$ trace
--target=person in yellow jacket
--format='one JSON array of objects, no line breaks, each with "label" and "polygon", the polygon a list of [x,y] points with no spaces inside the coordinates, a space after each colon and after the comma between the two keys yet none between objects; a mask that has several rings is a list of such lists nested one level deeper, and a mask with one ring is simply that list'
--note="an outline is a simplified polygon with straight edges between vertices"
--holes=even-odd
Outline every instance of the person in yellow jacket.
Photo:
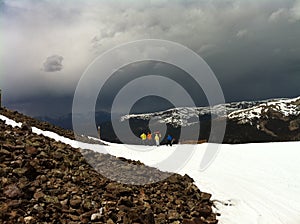
[{"label": "person in yellow jacket", "polygon": [[143,133],[140,135],[141,141],[142,139],[142,144],[145,145],[145,140],[146,142],[147,137],[145,133]]},{"label": "person in yellow jacket", "polygon": [[157,148],[160,144],[160,137],[158,133],[156,133],[154,138],[156,143]]}]

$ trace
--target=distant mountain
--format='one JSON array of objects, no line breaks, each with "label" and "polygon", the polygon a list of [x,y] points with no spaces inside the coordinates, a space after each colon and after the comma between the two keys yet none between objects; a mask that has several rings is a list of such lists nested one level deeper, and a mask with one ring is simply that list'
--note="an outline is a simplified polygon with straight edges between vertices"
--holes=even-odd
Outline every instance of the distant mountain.
[{"label": "distant mountain", "polygon": [[231,112],[228,116],[229,119],[235,120],[240,123],[244,124],[245,123],[249,123],[253,125],[256,124],[263,119],[267,120],[268,119],[274,119],[274,116],[280,119],[280,118],[285,119],[289,117],[296,117],[300,115],[300,97],[292,99],[282,99],[266,101],[255,106],[246,109],[238,110]]},{"label": "distant mountain", "polygon": [[267,134],[272,137],[281,139],[286,140],[300,140],[300,97],[292,99],[283,99],[271,100],[249,108],[235,111],[230,113],[228,116],[229,121],[234,122],[238,124],[245,125],[250,125],[258,130]]},{"label": "distant mountain", "polygon": [[[237,143],[260,142],[277,141],[300,140],[300,97],[292,99],[273,99],[261,101],[247,101],[228,103],[211,107],[197,107],[193,108],[189,107],[174,108],[168,110],[150,113],[136,114],[129,114],[121,116],[114,116],[121,118],[117,121],[121,128],[129,121],[131,131],[138,137],[141,133],[150,131],[149,124],[152,130],[157,130],[172,134],[177,141],[186,142],[191,142],[190,139],[180,139],[181,131],[194,135],[195,125],[200,126],[199,141],[207,141],[210,135],[211,129],[211,122],[213,119],[215,123],[227,121],[227,125],[223,143]],[[96,121],[97,125],[101,125],[101,138],[107,141],[121,143],[113,128],[111,120],[111,115],[107,112],[96,112]],[[39,119],[67,129],[72,129],[72,115],[68,114],[57,118],[44,117]],[[127,144],[140,144],[138,138],[132,139],[126,130],[122,134],[125,138]],[[214,140],[214,136],[209,140]],[[85,115],[76,115],[80,117]]]},{"label": "distant mountain", "polygon": [[[136,134],[143,131],[145,132],[149,131],[148,125],[150,120],[152,127],[167,125],[168,132],[174,135],[178,139],[180,135],[180,130],[189,131],[193,131],[193,125],[200,125],[199,140],[208,140],[210,133],[212,119],[217,123],[226,120],[227,126],[223,143],[241,143],[254,142],[277,141],[300,140],[300,97],[292,99],[273,99],[261,101],[246,102],[248,101],[230,103],[208,107],[186,108],[176,108],[160,112],[141,114],[130,114],[121,117],[120,122],[129,121],[132,129]],[[188,139],[183,140],[188,141]]]},{"label": "distant mountain", "polygon": [[218,118],[226,116],[229,113],[233,112],[237,110],[245,109],[261,104],[267,101],[255,101],[251,102],[243,101],[239,102],[228,103],[211,107],[197,107],[193,108],[189,107],[185,107],[175,108],[164,111],[142,114],[134,114],[126,115],[121,117],[121,122],[131,119],[149,120],[151,119],[158,122],[158,123],[167,124],[171,125],[175,127],[184,127],[192,125],[200,121],[209,119],[214,118]]}]

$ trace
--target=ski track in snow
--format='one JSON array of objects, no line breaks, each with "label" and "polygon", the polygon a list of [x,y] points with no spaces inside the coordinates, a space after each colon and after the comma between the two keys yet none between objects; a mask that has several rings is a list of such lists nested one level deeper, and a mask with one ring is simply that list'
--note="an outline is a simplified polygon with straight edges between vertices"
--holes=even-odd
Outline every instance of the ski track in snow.
[{"label": "ski track in snow", "polygon": [[[153,147],[135,146],[106,143],[110,146],[83,143],[63,137],[49,131],[43,131],[34,127],[32,129],[34,133],[43,135],[70,145],[75,148],[84,148],[103,153],[108,153],[117,156],[135,160],[139,160],[147,165],[154,165],[169,156],[176,150],[183,149],[188,151],[196,149],[195,153],[191,159],[180,169],[177,172],[181,174],[187,174],[195,180],[195,184],[203,191],[211,193],[216,206],[215,211],[221,214],[218,218],[220,224],[300,224],[300,142],[272,143],[266,143],[235,145],[221,145],[219,153],[209,168],[204,171],[199,171],[199,164],[207,146],[207,143],[199,145],[179,145],[172,147],[162,146],[158,147]],[[0,115],[0,119],[6,122],[6,124],[15,127],[21,127],[22,124],[14,121],[4,116]],[[133,150],[138,147],[139,151]],[[230,204],[226,207],[225,203]]]}]

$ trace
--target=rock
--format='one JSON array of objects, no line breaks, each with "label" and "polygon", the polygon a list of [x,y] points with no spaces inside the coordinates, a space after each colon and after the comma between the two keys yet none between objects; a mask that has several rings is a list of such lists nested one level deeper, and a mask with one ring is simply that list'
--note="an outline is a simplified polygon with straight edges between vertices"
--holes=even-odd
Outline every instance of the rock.
[{"label": "rock", "polygon": [[36,204],[32,207],[36,210],[41,211],[43,210],[43,207],[38,204]]},{"label": "rock", "polygon": [[201,193],[201,199],[203,202],[207,202],[210,201],[212,195],[208,193],[202,192]]},{"label": "rock", "polygon": [[207,217],[212,213],[212,209],[211,206],[207,205],[203,207],[202,206],[199,210],[198,209],[199,213],[195,215],[200,216],[198,215],[202,216]]},{"label": "rock", "polygon": [[60,201],[60,204],[65,207],[68,205],[68,199],[67,199]]},{"label": "rock", "polygon": [[159,223],[164,223],[167,219],[166,215],[163,213],[158,214],[155,218],[156,222]]},{"label": "rock", "polygon": [[183,201],[181,200],[176,199],[175,202],[176,206],[177,205],[183,204]]},{"label": "rock", "polygon": [[80,217],[76,215],[68,214],[70,215],[68,215],[71,220],[74,221],[79,221],[80,219]]},{"label": "rock", "polygon": [[95,213],[91,215],[91,221],[99,221],[101,219],[102,215],[101,213]]},{"label": "rock", "polygon": [[153,212],[151,209],[146,209],[145,213],[142,215],[142,219],[145,223],[150,224],[155,224],[155,220]]},{"label": "rock", "polygon": [[103,216],[103,210],[105,209],[101,208],[100,208],[98,213],[93,213],[91,216],[91,221],[97,221],[101,220],[101,219]]},{"label": "rock", "polygon": [[178,221],[173,221],[172,224],[180,224],[182,222]]},{"label": "rock", "polygon": [[195,224],[195,222],[193,220],[189,219],[184,219],[182,223],[183,224]]},{"label": "rock", "polygon": [[58,198],[56,196],[44,195],[44,197],[43,198],[45,202],[49,204],[54,204],[52,203],[58,204],[59,202]]},{"label": "rock", "polygon": [[118,200],[118,205],[124,205],[128,207],[133,207],[134,205],[132,201],[127,197],[121,197],[119,201]]},{"label": "rock", "polygon": [[75,196],[71,199],[70,200],[70,205],[74,208],[78,208],[80,205],[82,201],[80,197],[79,196]]},{"label": "rock", "polygon": [[186,174],[182,177],[184,177],[186,181],[193,183],[194,181],[195,180],[188,175]]},{"label": "rock", "polygon": [[12,200],[8,201],[7,205],[11,208],[18,208],[22,203],[22,201],[20,200]]},{"label": "rock", "polygon": [[13,170],[13,173],[19,175],[17,176],[21,177],[29,170],[25,167],[21,168],[17,168]]},{"label": "rock", "polygon": [[31,216],[26,216],[28,217],[24,217],[24,221],[26,224],[30,224],[35,223],[35,221],[33,217]]},{"label": "rock", "polygon": [[22,131],[27,131],[32,132],[32,128],[26,123],[28,122],[23,122],[21,128]]},{"label": "rock", "polygon": [[117,194],[119,196],[123,196],[130,195],[132,193],[132,189],[128,187],[125,187],[121,185],[113,183],[109,183],[106,187],[107,191],[110,192]]},{"label": "rock", "polygon": [[31,155],[35,155],[39,152],[38,151],[35,147],[31,146],[27,146],[25,150],[27,154]]},{"label": "rock", "polygon": [[171,220],[181,220],[182,218],[180,214],[175,210],[169,210],[168,213],[168,219]]},{"label": "rock", "polygon": [[115,223],[112,219],[108,219],[107,222],[107,224],[115,224]]},{"label": "rock", "polygon": [[83,204],[82,206],[86,211],[87,209],[87,211],[92,209],[93,207],[92,202],[89,200],[85,200],[84,202],[83,200]]},{"label": "rock", "polygon": [[11,152],[5,149],[1,148],[0,151],[0,155],[5,155],[6,156],[11,154]]},{"label": "rock", "polygon": [[3,177],[1,178],[2,186],[7,184],[9,179],[5,177]]},{"label": "rock", "polygon": [[204,220],[200,218],[192,218],[193,223],[196,224],[208,224],[208,222],[204,222]]},{"label": "rock", "polygon": [[199,217],[200,213],[197,211],[193,211],[189,214],[194,217]]},{"label": "rock", "polygon": [[12,185],[5,186],[3,190],[3,193],[6,197],[11,198],[16,198],[22,195],[22,192],[21,191],[16,184],[10,184]]},{"label": "rock", "polygon": [[33,196],[36,200],[40,200],[39,199],[44,197],[46,195],[42,192],[41,191],[34,193],[34,196]]}]

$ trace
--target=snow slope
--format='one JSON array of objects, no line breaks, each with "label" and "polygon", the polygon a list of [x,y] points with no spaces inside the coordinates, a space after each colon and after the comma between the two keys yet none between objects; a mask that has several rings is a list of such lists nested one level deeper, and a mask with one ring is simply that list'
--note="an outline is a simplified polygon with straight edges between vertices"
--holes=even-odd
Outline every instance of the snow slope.
[{"label": "snow slope", "polygon": [[[272,143],[267,143],[236,145],[221,145],[219,153],[214,161],[208,169],[202,172],[199,171],[199,163],[208,145],[209,144],[193,145],[180,145],[172,147],[163,146],[159,147],[150,147],[138,146],[138,151],[132,149],[134,146],[126,145],[111,144],[108,146],[96,145],[77,142],[60,136],[51,132],[46,132],[33,127],[33,132],[47,136],[75,147],[88,148],[100,152],[109,153],[113,155],[141,161],[147,165],[155,166],[158,162],[174,153],[175,150],[186,150],[187,153],[195,151],[190,160],[182,167],[177,172],[181,174],[187,174],[193,178],[200,190],[212,193],[216,207],[216,211],[222,215],[218,218],[220,224],[300,224],[300,142]],[[13,126],[20,126],[20,124],[0,115],[0,119]]]}]

